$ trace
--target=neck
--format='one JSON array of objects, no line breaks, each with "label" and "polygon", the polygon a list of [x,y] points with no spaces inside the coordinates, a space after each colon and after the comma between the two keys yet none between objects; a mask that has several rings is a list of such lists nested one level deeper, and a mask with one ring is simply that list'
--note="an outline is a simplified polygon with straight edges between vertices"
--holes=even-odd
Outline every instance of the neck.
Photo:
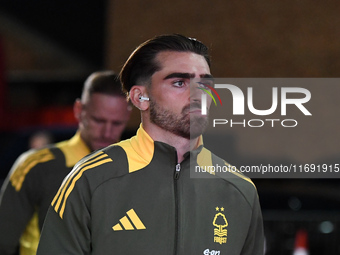
[{"label": "neck", "polygon": [[143,123],[143,127],[144,129],[150,136],[154,141],[158,141],[163,142],[172,146],[176,148],[177,154],[178,163],[182,162],[184,159],[184,154],[189,151],[194,149],[197,148],[198,144],[199,138],[192,139],[188,139],[174,134],[170,132],[160,128],[158,126],[151,123]]}]

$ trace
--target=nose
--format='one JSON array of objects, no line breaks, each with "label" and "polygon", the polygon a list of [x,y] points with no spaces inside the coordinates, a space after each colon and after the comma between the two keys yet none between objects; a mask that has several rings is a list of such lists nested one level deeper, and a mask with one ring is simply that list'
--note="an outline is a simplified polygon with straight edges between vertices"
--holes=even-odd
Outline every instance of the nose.
[{"label": "nose", "polygon": [[197,81],[193,81],[190,87],[190,101],[192,101],[201,102],[202,94],[204,94],[205,93],[203,89],[202,88],[201,83]]},{"label": "nose", "polygon": [[112,136],[113,131],[112,129],[112,125],[109,123],[105,123],[105,125],[103,127],[102,132],[102,136],[106,139],[110,139]]}]

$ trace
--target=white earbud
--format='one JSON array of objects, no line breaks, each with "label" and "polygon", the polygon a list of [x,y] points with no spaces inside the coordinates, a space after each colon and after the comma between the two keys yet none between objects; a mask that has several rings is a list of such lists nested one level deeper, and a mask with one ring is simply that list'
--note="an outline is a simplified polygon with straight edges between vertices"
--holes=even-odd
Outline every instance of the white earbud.
[{"label": "white earbud", "polygon": [[149,98],[148,97],[140,96],[139,99],[140,102],[147,101],[149,101]]}]

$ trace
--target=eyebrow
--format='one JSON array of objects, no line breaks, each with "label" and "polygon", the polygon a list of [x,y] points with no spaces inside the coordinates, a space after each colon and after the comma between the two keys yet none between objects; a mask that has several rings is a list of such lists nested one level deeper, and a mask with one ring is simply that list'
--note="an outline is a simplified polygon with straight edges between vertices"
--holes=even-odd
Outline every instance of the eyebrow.
[{"label": "eyebrow", "polygon": [[[190,79],[195,77],[195,74],[187,73],[172,73],[168,75],[164,78],[164,80],[174,78],[179,78]],[[212,80],[213,76],[210,74],[204,74],[199,76],[202,78],[211,78]]]}]

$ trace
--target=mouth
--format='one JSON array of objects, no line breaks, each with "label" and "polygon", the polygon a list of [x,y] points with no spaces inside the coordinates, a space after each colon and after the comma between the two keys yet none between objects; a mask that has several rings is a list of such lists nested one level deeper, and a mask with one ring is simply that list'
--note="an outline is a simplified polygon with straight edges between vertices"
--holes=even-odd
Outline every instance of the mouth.
[{"label": "mouth", "polygon": [[189,114],[201,114],[201,108],[192,108],[194,109],[190,109]]},{"label": "mouth", "polygon": [[183,110],[183,113],[188,112],[186,113],[193,114],[201,114],[201,104],[197,102],[193,103],[190,103],[192,104],[186,106]]},{"label": "mouth", "polygon": [[115,141],[111,140],[113,141],[100,141],[96,142],[96,146],[100,148],[103,148],[115,143]]}]

